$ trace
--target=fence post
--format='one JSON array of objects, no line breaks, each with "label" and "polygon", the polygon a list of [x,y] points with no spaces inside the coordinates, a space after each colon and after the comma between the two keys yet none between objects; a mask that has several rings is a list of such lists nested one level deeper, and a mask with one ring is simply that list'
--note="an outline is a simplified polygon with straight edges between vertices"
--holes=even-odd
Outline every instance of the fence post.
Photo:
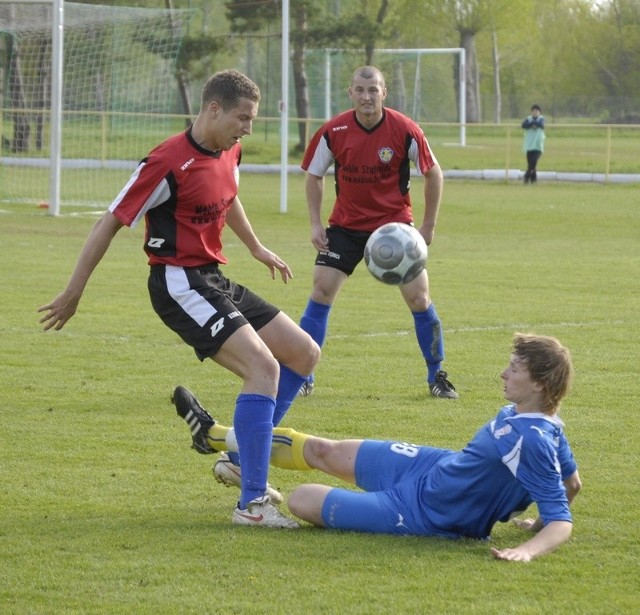
[{"label": "fence post", "polygon": [[606,158],[605,183],[608,183],[609,176],[610,172],[611,150],[611,126],[607,126],[606,137],[607,135]]},{"label": "fence post", "polygon": [[107,124],[107,115],[105,111],[102,111],[100,115],[101,117],[101,161],[103,169],[106,165],[107,157],[107,131],[108,133]]},{"label": "fence post", "polygon": [[506,153],[505,160],[506,158],[505,169],[505,182],[509,183],[508,182],[509,178],[510,158],[510,150],[511,144],[510,146],[511,136],[511,127],[507,125],[506,146]]}]

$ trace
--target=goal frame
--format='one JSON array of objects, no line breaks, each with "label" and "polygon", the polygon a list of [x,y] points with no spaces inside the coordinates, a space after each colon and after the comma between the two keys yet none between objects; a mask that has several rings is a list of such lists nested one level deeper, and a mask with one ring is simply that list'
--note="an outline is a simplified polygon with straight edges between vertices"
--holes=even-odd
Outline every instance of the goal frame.
[{"label": "goal frame", "polygon": [[[103,200],[111,175],[121,177],[128,167],[134,168],[139,155],[131,151],[133,142],[144,141],[147,145],[151,135],[161,125],[176,122],[175,106],[184,102],[184,98],[176,99],[175,84],[176,58],[191,11],[166,8],[122,7],[110,4],[89,5],[79,0],[0,0],[2,35],[7,37],[7,95],[26,96],[25,101],[3,103],[0,127],[7,112],[15,119],[14,107],[18,104],[27,122],[25,140],[7,142],[11,151],[6,158],[1,156],[4,177],[4,167],[38,167],[33,183],[12,184],[21,173],[8,173],[2,194],[20,193],[28,199],[36,198],[47,215],[58,216],[72,194],[83,203],[88,200],[91,179],[97,180],[92,190],[102,190],[99,198]],[[93,136],[99,140],[100,149],[90,145],[95,139],[81,137],[85,123]],[[14,37],[18,42],[17,68],[11,65]],[[96,176],[96,172],[83,170],[113,168],[117,173]],[[29,122],[37,121],[35,140],[29,140]],[[15,85],[12,70],[22,73],[26,76]],[[85,177],[79,184],[67,178]],[[162,93],[161,97],[142,94],[147,92]],[[128,45],[120,49],[116,46],[123,41]],[[171,90],[164,95],[168,84]]]},{"label": "goal frame", "polygon": [[49,189],[47,215],[58,216],[60,211],[61,151],[62,119],[63,60],[64,14],[64,0],[0,0],[0,4],[51,5],[52,9],[52,19],[51,78],[50,128],[49,161],[50,168],[49,179]]}]

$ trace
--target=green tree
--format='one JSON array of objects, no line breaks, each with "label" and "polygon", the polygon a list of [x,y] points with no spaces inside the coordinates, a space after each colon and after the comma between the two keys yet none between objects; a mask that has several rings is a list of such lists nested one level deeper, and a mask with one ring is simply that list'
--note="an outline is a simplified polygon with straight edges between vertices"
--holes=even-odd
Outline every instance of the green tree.
[{"label": "green tree", "polygon": [[589,58],[595,67],[596,73],[605,91],[614,101],[612,108],[616,121],[640,120],[640,108],[636,107],[634,115],[633,100],[640,98],[640,3],[636,0],[612,0],[599,6],[595,13],[595,18],[598,28]]},{"label": "green tree", "polygon": [[[302,121],[298,122],[298,150],[304,150],[307,142],[307,124],[305,120],[309,118],[309,103],[308,80],[306,69],[305,53],[308,47],[344,47],[363,50],[363,63],[370,63],[377,43],[382,33],[382,27],[389,8],[389,0],[360,0],[356,3],[348,3],[348,11],[337,10],[333,2],[319,2],[315,0],[295,0],[291,5],[291,17],[292,69],[297,117]],[[233,32],[245,34],[256,33],[265,29],[268,24],[275,25],[281,20],[280,2],[266,3],[255,3],[244,0],[231,0],[227,5],[227,15]]]}]

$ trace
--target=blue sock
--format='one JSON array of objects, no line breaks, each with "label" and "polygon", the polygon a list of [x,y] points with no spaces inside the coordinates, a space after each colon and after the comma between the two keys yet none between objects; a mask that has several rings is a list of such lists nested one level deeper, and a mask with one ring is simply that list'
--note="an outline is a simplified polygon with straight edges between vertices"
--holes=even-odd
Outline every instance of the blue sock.
[{"label": "blue sock", "polygon": [[273,416],[273,427],[277,426],[288,411],[302,385],[307,378],[293,371],[284,365],[280,364],[280,376],[275,408]]},{"label": "blue sock", "polygon": [[441,365],[444,358],[444,343],[441,324],[433,302],[426,311],[416,312],[412,312],[414,319],[416,335],[422,353],[427,365],[428,375],[427,379],[429,383],[435,382],[435,376],[437,371],[441,369]]},{"label": "blue sock", "polygon": [[242,393],[237,397],[233,424],[240,454],[242,459],[242,479],[240,499],[239,506],[244,509],[250,501],[265,494],[269,466],[273,426],[272,420],[275,404],[275,400],[271,397],[255,394],[246,394]]},{"label": "blue sock", "polygon": [[[308,303],[300,321],[300,327],[309,334],[321,348],[325,340],[327,331],[329,315],[332,305],[321,304],[309,299]],[[308,378],[309,382],[314,382],[313,373]]]}]

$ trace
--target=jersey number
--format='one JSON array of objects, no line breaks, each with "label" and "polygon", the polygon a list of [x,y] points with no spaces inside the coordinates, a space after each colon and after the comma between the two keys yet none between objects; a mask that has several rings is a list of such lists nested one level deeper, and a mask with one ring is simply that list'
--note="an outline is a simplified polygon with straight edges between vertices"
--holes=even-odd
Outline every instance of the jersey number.
[{"label": "jersey number", "polygon": [[419,447],[415,445],[401,442],[396,442],[391,445],[391,450],[396,453],[412,458],[416,457],[418,453]]}]

